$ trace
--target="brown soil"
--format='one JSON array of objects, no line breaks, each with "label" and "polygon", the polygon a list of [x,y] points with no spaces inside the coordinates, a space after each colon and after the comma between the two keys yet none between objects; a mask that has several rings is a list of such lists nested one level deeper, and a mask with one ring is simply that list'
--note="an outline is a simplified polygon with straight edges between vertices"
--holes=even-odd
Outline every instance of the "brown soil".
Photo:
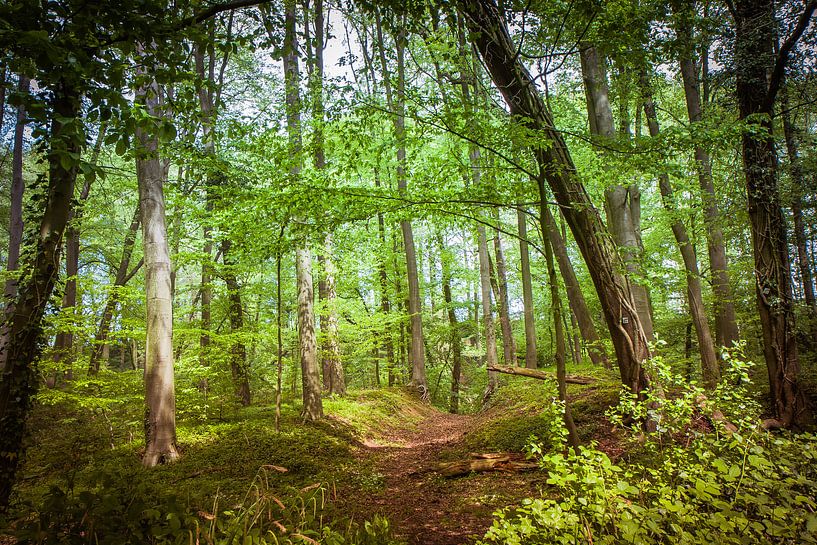
[{"label": "brown soil", "polygon": [[500,473],[482,473],[460,478],[444,479],[435,470],[440,462],[456,460],[468,456],[463,447],[463,438],[477,425],[479,417],[471,415],[454,415],[435,411],[430,413],[412,430],[392,430],[382,439],[365,441],[357,453],[363,463],[372,465],[375,472],[381,476],[383,485],[372,492],[350,491],[342,495],[349,504],[342,507],[362,518],[370,518],[376,513],[387,517],[398,538],[406,540],[409,545],[456,545],[472,543],[482,537],[491,524],[494,511],[536,494],[545,477],[539,472],[514,474]]}]

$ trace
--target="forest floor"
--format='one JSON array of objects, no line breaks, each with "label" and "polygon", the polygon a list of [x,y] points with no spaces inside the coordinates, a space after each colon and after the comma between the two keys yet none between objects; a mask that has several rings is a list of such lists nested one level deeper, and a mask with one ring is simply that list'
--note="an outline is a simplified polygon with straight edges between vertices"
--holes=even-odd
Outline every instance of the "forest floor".
[{"label": "forest floor", "polygon": [[357,454],[363,463],[370,465],[383,482],[382,489],[363,495],[350,495],[340,505],[362,517],[376,513],[386,516],[398,537],[407,541],[409,545],[458,545],[471,542],[482,537],[491,524],[495,510],[536,494],[545,477],[539,472],[517,473],[477,473],[457,478],[444,478],[436,471],[440,463],[467,457],[466,436],[485,419],[479,415],[454,415],[434,410],[423,418],[414,429],[394,428],[378,439],[367,439]]}]

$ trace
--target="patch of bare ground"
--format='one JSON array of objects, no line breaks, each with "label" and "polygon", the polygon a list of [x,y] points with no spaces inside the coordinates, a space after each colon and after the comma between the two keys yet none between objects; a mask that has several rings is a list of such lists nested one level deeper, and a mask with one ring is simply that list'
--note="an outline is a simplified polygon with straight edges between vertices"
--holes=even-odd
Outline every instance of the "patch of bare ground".
[{"label": "patch of bare ground", "polygon": [[365,441],[357,453],[362,463],[370,464],[382,479],[382,486],[368,492],[350,490],[340,495],[341,508],[359,518],[369,518],[376,514],[387,516],[399,539],[404,539],[410,545],[457,545],[471,543],[482,537],[491,524],[494,511],[537,493],[545,478],[540,472],[512,473],[495,472],[472,474],[466,477],[445,479],[435,471],[440,462],[447,461],[463,450],[463,438],[479,424],[480,417],[472,415],[454,415],[435,411],[424,418],[414,429],[393,430],[380,439]]}]

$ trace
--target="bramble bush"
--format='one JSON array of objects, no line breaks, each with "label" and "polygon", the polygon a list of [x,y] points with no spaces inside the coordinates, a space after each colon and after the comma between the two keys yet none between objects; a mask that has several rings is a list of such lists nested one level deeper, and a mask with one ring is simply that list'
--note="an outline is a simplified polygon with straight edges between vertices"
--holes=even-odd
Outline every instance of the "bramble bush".
[{"label": "bramble bush", "polygon": [[[649,362],[651,373],[664,385],[666,397],[652,396],[640,401],[623,392],[620,405],[609,412],[612,421],[622,424],[625,415],[654,419],[658,423],[656,432],[628,431],[633,451],[629,464],[615,463],[593,444],[576,450],[553,451],[532,443],[530,450],[548,474],[548,495],[525,500],[519,508],[500,511],[482,543],[500,543],[509,545],[562,544],[672,543],[685,544],[817,543],[817,435],[770,434],[758,427],[758,407],[746,393],[748,365],[737,352],[727,358],[728,370],[721,386],[704,398],[702,389],[671,373],[660,357]],[[695,431],[694,418],[713,415],[719,410],[739,428],[731,433],[718,418],[710,418],[714,431]]]}]

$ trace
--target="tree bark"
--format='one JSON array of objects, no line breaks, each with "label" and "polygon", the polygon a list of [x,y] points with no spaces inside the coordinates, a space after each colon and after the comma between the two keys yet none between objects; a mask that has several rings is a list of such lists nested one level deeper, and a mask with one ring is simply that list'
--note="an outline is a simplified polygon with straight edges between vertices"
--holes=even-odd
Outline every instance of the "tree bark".
[{"label": "tree bark", "polygon": [[[707,151],[701,145],[696,145],[694,151],[699,183],[702,193],[704,218],[707,234],[707,246],[710,265],[714,304],[716,342],[718,346],[730,347],[739,340],[739,336],[728,272],[728,262],[721,225],[721,216],[717,202],[712,173],[712,161]],[[703,117],[698,70],[695,62],[692,29],[689,24],[681,23],[675,26],[680,45],[679,61],[689,122],[693,125],[702,121]],[[693,9],[695,0],[684,0],[691,4]]]},{"label": "tree bark", "polygon": [[[18,263],[24,228],[22,211],[25,184],[23,178],[23,158],[24,154],[23,143],[26,115],[25,104],[20,104],[17,108],[14,135],[12,162],[12,178],[9,215],[9,244],[7,262],[7,270],[11,272],[18,270]],[[4,294],[7,301],[15,297],[17,289],[16,275],[6,279]],[[22,94],[28,92],[30,83],[26,76],[19,75],[18,91]]]},{"label": "tree bark", "polygon": [[[677,215],[677,210],[672,186],[668,174],[662,173],[659,177],[659,185],[663,206],[672,217],[671,229],[678,245],[684,263],[687,289],[687,301],[690,313],[695,329],[699,347],[703,384],[710,389],[715,389],[720,379],[720,369],[714,343],[705,312],[696,252],[682,221]],[[656,109],[649,80],[645,69],[640,76],[640,84],[642,92],[643,106],[650,136],[654,138],[659,136],[660,131]]]},{"label": "tree bark", "polygon": [[[146,305],[145,394],[145,410],[144,425],[146,450],[143,459],[144,467],[152,467],[160,463],[174,462],[179,456],[176,446],[174,369],[172,342],[173,324],[172,296],[170,286],[171,266],[168,249],[163,186],[167,176],[167,163],[159,158],[158,138],[137,127],[136,136],[139,146],[136,163],[144,254]],[[136,100],[143,105],[150,115],[157,116],[161,115],[159,103],[159,86],[153,81],[137,90]]]},{"label": "tree bark", "polygon": [[26,430],[26,420],[37,385],[34,364],[41,354],[43,327],[42,319],[57,277],[61,240],[68,221],[77,173],[77,160],[70,161],[67,169],[60,160],[66,153],[79,154],[84,140],[84,135],[78,119],[81,103],[77,92],[66,81],[60,81],[55,87],[52,104],[55,115],[50,128],[48,162],[48,188],[35,249],[27,270],[32,271],[19,282],[16,299],[6,307],[7,333],[0,349],[3,365],[0,387],[0,435],[3,439],[0,445],[0,512],[6,511],[20,460],[24,453],[23,440]]},{"label": "tree bark", "polygon": [[[221,241],[221,254],[224,267],[221,274],[227,288],[228,304],[228,316],[231,333],[235,336],[240,336],[244,327],[244,309],[242,301],[239,282],[234,269],[235,265],[231,255],[232,243],[231,239],[226,238]],[[251,402],[251,392],[249,380],[249,366],[247,355],[246,345],[239,337],[232,341],[230,349],[230,367],[236,395],[243,406],[249,406]]]},{"label": "tree bark", "polygon": [[332,239],[331,234],[327,234],[325,241],[325,253],[322,257],[324,278],[321,282],[324,292],[323,299],[324,303],[321,314],[321,325],[323,336],[323,344],[321,352],[323,371],[324,389],[330,394],[345,396],[346,390],[345,375],[341,360],[338,328],[337,299],[336,280],[335,282],[336,269],[331,256]]},{"label": "tree bark", "polygon": [[518,208],[517,214],[520,254],[521,277],[523,292],[523,308],[525,331],[525,368],[536,369],[537,365],[536,325],[534,315],[533,296],[529,252],[527,237],[527,218],[525,212]]},{"label": "tree bark", "polygon": [[[538,131],[547,145],[531,145],[541,172],[537,182],[541,203],[547,203],[545,184],[549,185],[562,210],[585,260],[599,296],[617,356],[622,382],[634,392],[642,392],[649,387],[648,378],[642,367],[643,361],[649,357],[648,340],[638,315],[628,281],[617,272],[618,256],[607,235],[600,217],[579,180],[562,135],[555,129],[550,115],[536,88],[534,81],[516,54],[516,49],[494,3],[490,0],[459,0],[458,4],[466,16],[474,44],[480,53],[495,84],[503,95],[513,117],[531,129]],[[545,232],[544,212],[539,220],[543,222],[542,228]]]},{"label": "tree bark", "polygon": [[113,314],[119,301],[119,288],[125,285],[127,281],[134,273],[128,274],[131,258],[138,230],[141,223],[140,206],[137,206],[124,241],[122,255],[116,273],[95,337],[91,352],[89,364],[89,375],[97,374],[101,361],[104,361],[103,354],[104,347],[108,345],[108,337]]},{"label": "tree bark", "polygon": [[486,367],[488,371],[488,381],[483,398],[484,402],[488,400],[498,385],[498,378],[495,372],[489,369],[498,365],[496,335],[492,307],[489,256],[488,251],[486,230],[483,225],[477,226],[481,299],[486,357]]},{"label": "tree bark", "polygon": [[[760,0],[736,0],[734,13],[736,26],[736,91],[740,116],[748,125],[742,136],[743,160],[747,189],[747,198],[754,256],[757,300],[763,334],[764,354],[769,375],[771,400],[776,418],[787,428],[803,428],[811,422],[811,415],[798,381],[799,365],[795,323],[791,292],[791,278],[785,222],[782,212],[778,185],[777,158],[773,136],[772,109],[782,74],[769,78],[770,69],[773,65],[774,30],[776,26],[767,2]],[[809,15],[816,7],[811,3]]]}]

